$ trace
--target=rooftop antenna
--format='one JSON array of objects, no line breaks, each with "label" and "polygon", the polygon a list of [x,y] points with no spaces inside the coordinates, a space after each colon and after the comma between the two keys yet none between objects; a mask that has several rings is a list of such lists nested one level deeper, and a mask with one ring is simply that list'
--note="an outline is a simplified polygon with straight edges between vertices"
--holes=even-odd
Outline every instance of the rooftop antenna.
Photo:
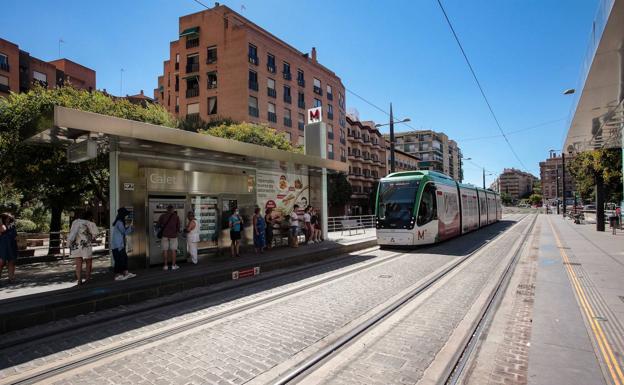
[{"label": "rooftop antenna", "polygon": [[61,57],[61,44],[66,42],[61,38],[59,38],[58,43],[58,56],[60,60]]}]

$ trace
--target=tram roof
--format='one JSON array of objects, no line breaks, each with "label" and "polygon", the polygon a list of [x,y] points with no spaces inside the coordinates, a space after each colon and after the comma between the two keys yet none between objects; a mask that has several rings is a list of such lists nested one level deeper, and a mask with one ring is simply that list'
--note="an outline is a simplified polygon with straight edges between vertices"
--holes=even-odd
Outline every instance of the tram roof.
[{"label": "tram roof", "polygon": [[457,185],[461,188],[464,188],[482,191],[493,194],[497,194],[498,193],[490,189],[484,189],[480,187],[470,184],[459,183],[450,177],[445,174],[439,172],[427,170],[416,170],[412,171],[408,171],[396,172],[388,175],[381,180],[397,179],[401,180],[410,179],[420,179],[427,178],[435,181],[439,183],[440,182]]},{"label": "tram roof", "polygon": [[324,168],[330,171],[346,172],[349,167],[346,163],[314,156],[276,149],[177,129],[58,106],[55,106],[52,114],[41,119],[33,129],[33,134],[28,140],[33,142],[57,144],[65,146],[88,139],[95,140],[100,148],[107,150],[114,143],[122,153],[147,153],[159,156],[178,159],[189,162],[197,161],[208,162],[224,162],[234,165],[238,164],[270,170],[274,169],[279,170],[283,162],[302,166],[315,173]]}]

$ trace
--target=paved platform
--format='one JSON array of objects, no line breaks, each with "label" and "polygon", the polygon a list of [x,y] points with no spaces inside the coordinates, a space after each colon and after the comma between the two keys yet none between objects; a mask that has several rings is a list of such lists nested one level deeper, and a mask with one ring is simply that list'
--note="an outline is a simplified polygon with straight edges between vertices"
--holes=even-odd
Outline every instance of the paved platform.
[{"label": "paved platform", "polygon": [[595,384],[624,384],[624,232],[613,235],[609,232],[597,232],[592,224],[575,224],[559,215],[540,214],[529,244],[521,257],[499,308],[472,364],[467,384],[522,384],[539,385],[562,384],[582,385]]},{"label": "paved platform", "polygon": [[286,247],[277,248],[262,254],[256,254],[252,251],[244,252],[242,257],[234,259],[228,256],[215,256],[196,265],[182,262],[180,270],[163,272],[160,266],[136,271],[138,277],[124,281],[114,281],[109,267],[111,263],[107,257],[97,258],[94,262],[94,270],[91,282],[81,286],[75,286],[74,265],[70,259],[54,262],[40,263],[18,266],[16,271],[17,283],[11,285],[4,283],[0,288],[0,332],[20,329],[56,320],[167,295],[196,287],[205,286],[232,279],[232,271],[259,267],[261,272],[318,261],[342,254],[371,247],[376,245],[375,229],[367,229],[366,233],[352,234],[331,233],[327,241],[319,244],[311,244],[294,249]]}]

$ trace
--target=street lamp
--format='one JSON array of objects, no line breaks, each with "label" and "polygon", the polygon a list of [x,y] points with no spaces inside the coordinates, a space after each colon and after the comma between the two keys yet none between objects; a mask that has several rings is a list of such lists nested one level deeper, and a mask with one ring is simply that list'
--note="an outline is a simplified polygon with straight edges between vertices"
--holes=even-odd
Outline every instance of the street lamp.
[{"label": "street lamp", "polygon": [[562,93],[565,95],[570,95],[575,93],[575,89],[573,88],[569,89],[567,89]]},{"label": "street lamp", "polygon": [[406,118],[401,121],[395,122],[394,120],[392,107],[392,103],[390,103],[390,120],[388,124],[384,124],[382,125],[376,124],[375,127],[379,127],[389,125],[390,129],[390,173],[393,173],[395,170],[395,147],[394,126],[395,123],[402,123],[411,121],[409,118]]}]

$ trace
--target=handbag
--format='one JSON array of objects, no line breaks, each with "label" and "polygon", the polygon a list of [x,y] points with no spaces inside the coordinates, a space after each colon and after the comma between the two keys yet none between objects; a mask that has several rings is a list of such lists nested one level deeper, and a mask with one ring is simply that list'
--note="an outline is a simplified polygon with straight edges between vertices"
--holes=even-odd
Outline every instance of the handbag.
[{"label": "handbag", "polygon": [[166,228],[171,219],[174,214],[172,212],[166,222],[164,226],[159,226],[159,228],[157,232],[157,237],[158,239],[162,239],[163,238],[163,234],[164,228]]}]

